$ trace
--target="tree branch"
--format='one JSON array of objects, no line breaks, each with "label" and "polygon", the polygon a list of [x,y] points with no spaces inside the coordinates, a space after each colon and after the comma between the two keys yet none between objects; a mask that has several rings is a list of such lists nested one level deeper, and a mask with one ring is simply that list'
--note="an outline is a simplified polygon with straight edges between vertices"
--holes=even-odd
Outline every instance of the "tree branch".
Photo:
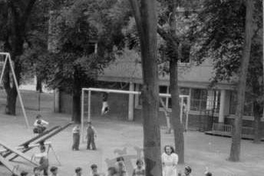
[{"label": "tree branch", "polygon": [[159,24],[157,27],[157,32],[165,41],[169,41],[175,44],[176,46],[180,44],[180,40],[177,38],[176,34],[169,33],[164,30]]}]

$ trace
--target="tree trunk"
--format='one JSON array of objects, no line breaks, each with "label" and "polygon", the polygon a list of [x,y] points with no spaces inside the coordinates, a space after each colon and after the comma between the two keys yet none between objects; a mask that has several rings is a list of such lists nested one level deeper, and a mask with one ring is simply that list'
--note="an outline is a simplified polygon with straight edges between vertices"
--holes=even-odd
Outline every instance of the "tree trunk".
[{"label": "tree trunk", "polygon": [[73,96],[72,94],[73,101],[73,105],[72,103],[73,108],[72,113],[72,121],[74,121],[76,123],[81,123],[81,93],[80,95],[77,91],[73,91]]},{"label": "tree trunk", "polygon": [[6,88],[7,98],[7,103],[5,111],[6,114],[11,115],[16,115],[16,108],[17,92],[16,87],[11,87],[7,89]]},{"label": "tree trunk", "polygon": [[36,87],[36,91],[39,91],[41,94],[43,92],[42,87],[42,80],[38,75],[37,77],[37,82]]},{"label": "tree trunk", "polygon": [[251,0],[246,0],[246,8],[245,35],[245,39],[243,48],[242,59],[241,63],[238,87],[238,100],[236,110],[236,115],[233,128],[232,137],[232,141],[229,160],[232,161],[239,161],[240,159],[241,147],[241,139],[242,123],[242,119],[244,112],[245,93],[246,85],[246,81],[250,56],[251,45],[252,39],[252,31],[253,11],[253,1]]},{"label": "tree trunk", "polygon": [[172,59],[171,57],[170,64],[170,88],[171,92],[172,110],[172,114],[171,116],[174,132],[175,150],[179,157],[179,164],[183,164],[184,162],[184,137],[183,133],[184,131],[182,122],[181,124],[180,115],[180,105],[179,96],[178,77],[178,68],[177,59]]},{"label": "tree trunk", "polygon": [[[184,136],[183,134],[184,130],[183,125],[180,118],[180,103],[179,96],[178,75],[178,60],[181,54],[180,48],[178,43],[175,41],[173,42],[167,41],[167,47],[172,47],[176,50],[174,54],[169,58],[170,60],[170,89],[171,93],[172,109],[172,113],[171,117],[172,121],[172,125],[174,130],[174,134],[175,150],[179,157],[179,164],[183,164],[184,162]],[[176,13],[176,1],[174,0],[170,0],[168,6],[171,10],[171,14],[169,23],[170,27],[170,35],[172,36],[176,35],[176,17],[175,19]]]},{"label": "tree trunk", "polygon": [[74,80],[72,96],[73,100],[72,109],[72,121],[74,121],[76,123],[81,123],[81,88],[82,90],[81,83],[81,79],[79,79],[78,71],[75,71],[74,76]]},{"label": "tree trunk", "polygon": [[[4,72],[3,80],[3,84],[7,95],[6,100],[6,106],[5,113],[9,115],[16,115],[16,105],[17,95],[18,95],[16,87],[14,81],[14,76],[11,71],[10,64],[8,61]],[[14,68],[15,74],[20,73],[20,68],[19,66]],[[18,81],[19,84],[19,78],[21,77],[18,77],[17,81]]]},{"label": "tree trunk", "polygon": [[[9,18],[9,25],[10,32],[9,30],[10,35],[7,38],[4,45],[7,46],[5,49],[6,52],[10,52],[11,58],[13,62],[13,65],[16,78],[18,85],[19,85],[21,77],[21,62],[18,57],[22,55],[23,53],[23,45],[26,32],[25,33],[27,22],[31,13],[36,0],[29,0],[27,6],[25,7],[25,11],[21,11],[23,10],[18,8],[21,7],[15,3],[18,3],[15,1],[10,1],[8,4],[8,8],[9,10],[7,18]],[[7,69],[7,71],[5,75],[3,80],[5,89],[7,94],[7,98],[6,113],[11,115],[15,115],[16,113],[16,108],[17,90],[12,76],[12,79],[10,79],[10,69]]]},{"label": "tree trunk", "polygon": [[[136,0],[130,0],[133,9],[140,38],[141,54],[142,59],[143,81],[142,97],[143,117],[144,148],[144,157],[146,165],[146,176],[162,176],[161,167],[161,158],[160,151],[161,153],[160,142],[160,129],[158,115],[159,104],[158,87],[158,79],[157,56],[157,33],[156,35],[157,28],[156,5],[155,0],[144,0],[140,1]],[[138,3],[141,2],[141,4]]]}]

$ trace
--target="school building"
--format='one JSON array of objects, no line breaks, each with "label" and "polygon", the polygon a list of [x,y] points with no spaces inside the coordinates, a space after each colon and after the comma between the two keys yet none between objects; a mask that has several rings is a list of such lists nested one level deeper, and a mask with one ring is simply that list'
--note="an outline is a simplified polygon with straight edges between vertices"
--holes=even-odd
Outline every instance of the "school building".
[{"label": "school building", "polygon": [[[213,124],[231,124],[235,117],[236,99],[235,88],[236,90],[236,80],[229,82],[222,82],[211,88],[210,87],[211,79],[214,74],[213,66],[209,59],[205,60],[202,64],[197,66],[190,59],[186,62],[179,62],[179,80],[180,94],[190,96],[188,116],[188,128],[198,130],[210,130]],[[142,86],[142,73],[141,60],[139,55],[133,51],[126,50],[126,52],[121,56],[117,56],[116,60],[111,63],[98,78],[100,82],[100,88],[105,88],[136,91],[140,91]],[[113,116],[119,119],[141,121],[141,100],[140,95],[134,95],[110,93],[108,100],[110,111],[106,116]],[[92,92],[91,109],[92,118],[95,118],[101,114],[102,101],[100,93]],[[61,92],[57,99],[60,105],[57,111],[71,113],[71,96]],[[246,100],[245,107],[245,111],[243,119],[243,126],[253,128],[253,103]],[[169,75],[161,73],[159,75],[159,93],[170,93],[169,86]],[[160,124],[166,124],[162,105],[160,105]],[[163,101],[169,110],[171,107],[171,102],[169,97],[162,97]]]},{"label": "school building", "polygon": [[[206,59],[203,63],[197,66],[191,59],[190,57],[186,57],[179,61],[179,72],[178,76],[180,91],[179,89],[181,95],[188,95],[190,99],[188,106],[188,120],[187,124],[189,128],[203,131],[212,129],[214,124],[224,124],[231,125],[234,119],[236,109],[236,86],[237,80],[235,79],[229,82],[221,82],[212,88],[210,88],[211,80],[214,74],[213,66],[210,59]],[[111,62],[109,66],[105,68],[102,74],[98,76],[98,80],[100,83],[97,87],[104,88],[127,90],[140,91],[142,86],[142,74],[141,59],[139,55],[133,51],[125,50],[121,56],[117,56],[115,61]],[[115,94],[111,92],[108,99],[110,110],[105,116],[111,116],[123,120],[133,120],[138,121],[142,120],[141,111],[142,108],[140,95]],[[54,108],[55,112],[70,113],[72,112],[72,96],[63,92],[55,91],[54,102]],[[51,12],[51,16],[49,24],[49,30],[50,34],[49,39],[49,51],[56,51],[58,31],[56,31],[56,14],[60,12]],[[253,104],[248,97],[246,97],[244,117],[243,118],[243,125],[245,128],[249,128],[250,133],[252,133],[253,121]],[[100,93],[92,92],[91,111],[92,118],[95,118],[101,115],[102,99]],[[160,70],[159,79],[159,93],[170,93],[169,86],[169,75]],[[162,105],[160,105],[160,124],[166,124]],[[162,99],[166,107],[169,109],[171,108],[171,101],[169,97],[163,97]],[[262,118],[262,125],[264,126],[263,122],[264,118]],[[87,106],[87,98],[85,98],[86,104]],[[186,124],[186,114],[184,119]],[[160,66],[158,67],[166,66],[166,64]],[[96,50],[96,43],[94,47]]]}]

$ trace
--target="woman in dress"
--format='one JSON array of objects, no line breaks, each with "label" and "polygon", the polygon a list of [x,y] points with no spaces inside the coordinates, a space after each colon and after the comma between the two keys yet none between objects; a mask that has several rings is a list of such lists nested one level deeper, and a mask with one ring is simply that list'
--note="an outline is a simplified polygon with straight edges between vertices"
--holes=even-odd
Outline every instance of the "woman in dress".
[{"label": "woman in dress", "polygon": [[169,145],[166,145],[164,148],[164,153],[162,155],[162,172],[163,176],[176,176],[177,174],[177,170],[176,166],[178,163],[178,156],[174,151],[173,147]]}]

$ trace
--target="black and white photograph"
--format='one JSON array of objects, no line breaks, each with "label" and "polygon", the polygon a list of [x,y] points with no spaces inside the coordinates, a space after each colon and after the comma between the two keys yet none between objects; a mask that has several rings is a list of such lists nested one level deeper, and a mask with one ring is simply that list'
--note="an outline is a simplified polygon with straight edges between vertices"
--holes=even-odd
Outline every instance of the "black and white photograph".
[{"label": "black and white photograph", "polygon": [[0,0],[0,176],[264,176],[264,38],[264,25],[263,0]]}]

